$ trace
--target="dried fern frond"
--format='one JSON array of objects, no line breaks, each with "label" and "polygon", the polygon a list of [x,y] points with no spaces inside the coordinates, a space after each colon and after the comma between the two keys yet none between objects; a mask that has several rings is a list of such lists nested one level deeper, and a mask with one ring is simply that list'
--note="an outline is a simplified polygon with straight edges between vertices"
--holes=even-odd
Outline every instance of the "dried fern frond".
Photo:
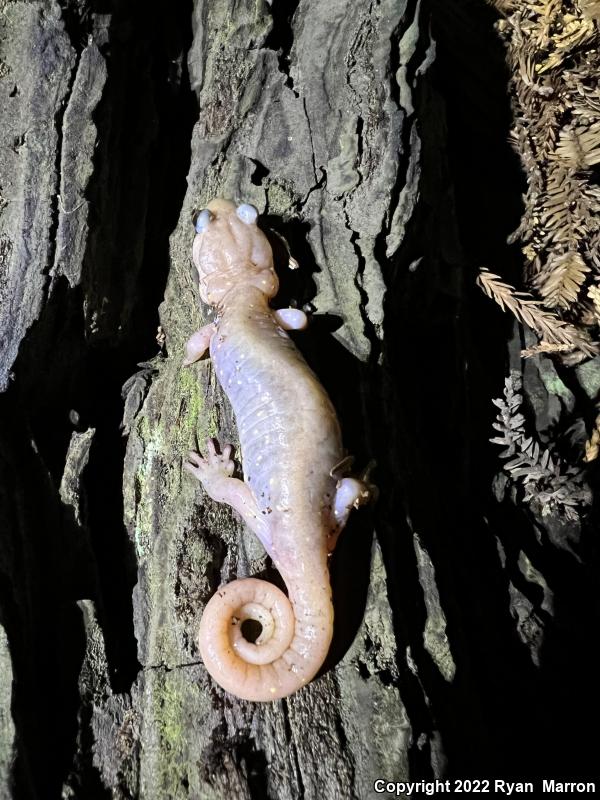
[{"label": "dried fern frond", "polygon": [[567,352],[572,349],[569,345],[563,344],[556,344],[544,341],[542,341],[538,344],[522,350],[520,354],[522,358],[529,358],[537,355],[551,353]]},{"label": "dried fern frond", "polygon": [[489,0],[490,4],[503,14],[508,14],[514,11],[516,4],[516,0]]},{"label": "dried fern frond", "polygon": [[543,299],[543,303],[546,307],[567,309],[577,301],[580,290],[590,270],[579,253],[575,252],[568,252],[551,258],[544,269],[537,276],[534,283]]},{"label": "dried fern frond", "polygon": [[600,273],[600,215],[597,220],[598,230],[591,231],[587,241],[587,245],[585,248],[585,253],[586,261],[592,265],[593,269],[596,274]]},{"label": "dried fern frond", "polygon": [[541,308],[539,302],[526,293],[517,291],[494,274],[483,268],[478,275],[477,282],[481,289],[504,310],[509,310],[521,322],[538,333],[542,339],[551,343],[567,345],[571,349],[577,349],[589,356],[596,355],[598,351],[596,345],[587,340],[574,326],[562,320],[556,315]]},{"label": "dried fern frond", "polygon": [[[506,12],[506,18],[497,22],[497,28],[507,47],[507,60],[512,74],[510,86],[514,123],[510,138],[520,157],[527,180],[524,212],[517,230],[509,237],[509,243],[519,242],[525,259],[523,280],[534,290],[534,298],[512,290],[512,300],[507,300],[509,289],[497,278],[494,298],[537,333],[547,345],[572,345],[572,352],[563,356],[563,363],[573,363],[573,359],[596,351],[587,332],[588,327],[600,327],[600,315],[592,310],[585,288],[594,272],[600,286],[600,187],[595,175],[600,159],[600,0],[515,0],[511,3],[489,0]],[[544,310],[557,309],[562,316],[544,316]],[[568,315],[569,323],[560,318]]]},{"label": "dried fern frond", "polygon": [[532,0],[526,0],[521,5],[524,22],[522,26],[523,30],[528,32],[532,43],[536,49],[542,49],[546,50],[550,48],[552,31],[555,27],[561,11],[562,0],[541,0],[541,2],[535,2]]},{"label": "dried fern frond", "polygon": [[592,300],[594,313],[596,319],[600,324],[600,286],[596,285],[591,285],[588,290],[588,297]]},{"label": "dried fern frond", "polygon": [[550,37],[550,55],[538,66],[538,73],[541,74],[557,67],[569,56],[572,50],[593,41],[599,34],[593,21],[584,17],[576,17],[567,13],[561,13],[560,23]]},{"label": "dried fern frond", "polygon": [[534,15],[543,19],[546,24],[550,23],[560,11],[562,0],[524,0],[521,4],[524,12],[529,16]]},{"label": "dried fern frond", "polygon": [[577,0],[577,4],[582,14],[589,19],[600,22],[600,0]]},{"label": "dried fern frond", "polygon": [[577,210],[573,204],[573,197],[578,196],[578,183],[574,171],[561,167],[557,167],[549,172],[544,194],[539,198],[536,208],[536,216],[539,221],[538,245],[540,249],[552,246],[560,246],[575,250],[580,239],[584,237],[586,232],[584,220],[577,214]]},{"label": "dried fern frond", "polygon": [[558,158],[577,169],[581,170],[586,169],[600,163],[600,120],[588,126],[568,126],[561,131],[556,149],[553,158]]},{"label": "dried fern frond", "polygon": [[592,121],[598,118],[600,114],[600,96],[597,85],[591,87],[584,84],[588,77],[580,70],[576,70],[572,73],[565,73],[563,76],[563,83],[566,88],[573,93],[571,98],[570,107],[573,117]]},{"label": "dried fern frond", "polygon": [[591,504],[591,493],[579,468],[568,465],[532,437],[527,437],[525,429],[525,418],[520,409],[522,401],[520,373],[513,372],[505,380],[503,397],[492,401],[499,410],[492,428],[501,435],[493,437],[490,441],[505,448],[500,454],[500,458],[507,460],[502,467],[513,481],[521,483],[524,489],[524,500],[528,502],[537,501],[542,505],[542,516],[558,512],[573,520],[579,518],[578,509]]},{"label": "dried fern frond", "polygon": [[585,444],[585,451],[584,462],[589,463],[597,458],[600,453],[600,415],[596,417],[594,429],[590,438]]}]

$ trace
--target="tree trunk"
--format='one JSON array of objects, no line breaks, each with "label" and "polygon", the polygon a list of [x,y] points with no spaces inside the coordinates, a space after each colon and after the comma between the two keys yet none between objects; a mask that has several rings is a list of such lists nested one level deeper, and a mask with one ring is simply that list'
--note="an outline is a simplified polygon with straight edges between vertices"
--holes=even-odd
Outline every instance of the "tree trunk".
[{"label": "tree trunk", "polygon": [[[504,479],[492,480],[502,466],[488,441],[509,355],[513,371],[523,371],[513,330],[473,285],[478,267],[491,256],[510,261],[506,237],[518,224],[522,178],[505,139],[510,120],[502,46],[494,33],[492,12],[472,0],[415,0],[266,2],[202,0],[157,8],[116,0],[103,11],[87,0],[33,0],[0,6],[0,390],[0,798],[372,798],[376,779],[392,781],[589,774],[592,744],[567,741],[580,724],[581,702],[593,681],[585,660],[591,617],[593,562],[581,524],[532,510]],[[375,459],[379,501],[354,516],[331,561],[336,619],[334,641],[324,669],[310,685],[286,700],[258,705],[229,696],[207,676],[194,640],[204,605],[220,584],[245,575],[279,579],[262,547],[231,511],[211,501],[182,467],[187,452],[211,436],[236,443],[232,412],[207,360],[182,370],[183,343],[210,315],[200,302],[191,263],[192,213],[218,195],[257,205],[280,267],[285,267],[286,244],[301,269],[284,273],[278,303],[314,304],[313,324],[295,340],[338,409],[345,443],[359,469]],[[524,367],[523,383],[536,431],[552,438],[551,418],[588,419],[594,370],[562,373],[544,356]]]}]

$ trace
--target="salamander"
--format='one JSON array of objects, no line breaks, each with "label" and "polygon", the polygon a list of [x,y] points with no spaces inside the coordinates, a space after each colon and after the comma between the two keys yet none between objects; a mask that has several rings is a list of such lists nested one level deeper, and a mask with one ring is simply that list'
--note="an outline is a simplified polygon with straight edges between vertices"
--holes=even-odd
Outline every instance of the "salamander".
[{"label": "salamander", "polygon": [[[187,341],[184,365],[192,364],[209,351],[215,373],[233,408],[240,439],[243,480],[234,476],[231,444],[220,448],[210,439],[204,455],[191,452],[185,465],[213,500],[230,505],[257,536],[286,583],[288,596],[271,583],[253,578],[236,580],[218,589],[207,604],[202,617],[197,641],[202,659],[211,677],[229,693],[251,701],[271,701],[295,692],[315,676],[327,655],[332,637],[333,615],[328,559],[352,509],[369,500],[370,484],[355,477],[341,477],[337,471],[345,459],[338,419],[328,395],[286,332],[307,326],[306,313],[296,308],[273,310],[268,303],[279,290],[270,243],[257,224],[258,211],[252,206],[215,198],[196,216],[192,255],[198,272],[200,299],[216,309],[215,321],[202,327]],[[244,622],[249,619],[259,623],[260,633],[254,642],[244,636]]]}]

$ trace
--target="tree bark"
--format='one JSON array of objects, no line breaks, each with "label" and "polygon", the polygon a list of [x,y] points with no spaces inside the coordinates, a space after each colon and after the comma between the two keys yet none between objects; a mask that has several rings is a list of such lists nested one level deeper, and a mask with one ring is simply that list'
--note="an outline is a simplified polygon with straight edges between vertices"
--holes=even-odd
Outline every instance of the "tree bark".
[{"label": "tree bark", "polygon": [[[491,246],[507,259],[506,235],[517,225],[521,175],[503,136],[509,123],[503,55],[489,10],[466,0],[422,5],[420,0],[262,2],[206,0],[157,7],[117,0],[104,10],[85,0],[4,2],[0,9],[0,390],[0,798],[372,798],[375,780],[534,776],[557,764],[569,775],[591,769],[591,752],[551,737],[549,721],[579,725],[579,714],[563,705],[564,681],[576,679],[559,652],[585,663],[593,565],[580,527],[537,516],[496,479],[496,502],[490,487],[501,465],[488,441],[508,355],[519,372],[518,340],[471,285]],[[200,302],[190,261],[194,212],[219,195],[257,205],[281,269],[288,249],[301,269],[284,273],[278,303],[314,304],[314,324],[296,340],[339,411],[346,446],[360,467],[375,459],[379,502],[355,515],[338,546],[331,565],[336,620],[333,646],[321,675],[293,697],[256,705],[227,695],[207,676],[194,642],[203,607],[220,583],[252,574],[279,580],[260,544],[232,512],[210,501],[182,467],[187,452],[211,436],[236,443],[232,412],[207,360],[182,370],[183,343],[210,315]],[[536,407],[536,431],[553,411],[583,419],[590,403],[544,358],[524,369],[524,393]],[[574,696],[582,699],[593,678],[581,667]],[[492,64],[490,81],[481,87],[483,63]]]}]

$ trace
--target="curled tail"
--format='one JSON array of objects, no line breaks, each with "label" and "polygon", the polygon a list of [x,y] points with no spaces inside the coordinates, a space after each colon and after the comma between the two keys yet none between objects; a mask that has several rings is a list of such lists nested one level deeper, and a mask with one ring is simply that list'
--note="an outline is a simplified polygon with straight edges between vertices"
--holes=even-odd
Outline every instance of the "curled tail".
[{"label": "curled tail", "polygon": [[[258,579],[250,578],[234,581],[220,588],[207,604],[199,627],[198,642],[201,655],[210,676],[227,691],[241,698],[253,701],[270,701],[284,697],[296,691],[312,679],[323,663],[331,642],[333,623],[333,613],[329,585],[305,586],[295,591],[295,584],[288,584],[290,599],[274,585]],[[244,624],[249,620],[258,623],[262,630],[253,643],[244,634]]]}]

